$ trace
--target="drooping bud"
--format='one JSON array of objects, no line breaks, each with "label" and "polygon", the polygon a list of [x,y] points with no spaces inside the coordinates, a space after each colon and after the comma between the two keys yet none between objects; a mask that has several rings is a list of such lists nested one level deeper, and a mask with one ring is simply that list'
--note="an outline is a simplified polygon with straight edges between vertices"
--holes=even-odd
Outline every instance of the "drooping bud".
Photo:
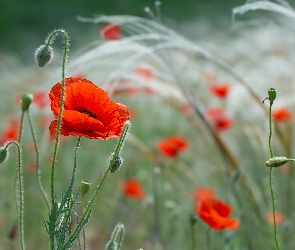
[{"label": "drooping bud", "polygon": [[270,102],[273,102],[276,98],[276,89],[272,88],[271,87],[268,91],[268,94]]},{"label": "drooping bud", "polygon": [[0,164],[4,162],[6,160],[8,153],[7,149],[4,147],[0,147]]},{"label": "drooping bud", "polygon": [[266,166],[269,167],[278,167],[285,164],[286,163],[290,160],[291,159],[289,159],[285,157],[272,157],[274,158],[270,158],[266,163]]},{"label": "drooping bud", "polygon": [[118,249],[118,245],[116,241],[111,240],[109,241],[108,241],[105,247],[105,250],[117,250]]},{"label": "drooping bud", "polygon": [[21,107],[22,111],[27,111],[33,100],[33,95],[29,93],[26,93],[22,95],[21,100]]},{"label": "drooping bud", "polygon": [[81,181],[80,188],[80,189],[82,196],[85,196],[88,192],[90,188],[91,184],[91,183],[85,181]]},{"label": "drooping bud", "polygon": [[54,54],[53,52],[53,48],[51,46],[47,45],[41,45],[35,52],[35,59],[38,64],[39,67],[43,67],[52,60]]},{"label": "drooping bud", "polygon": [[123,159],[120,155],[116,155],[113,161],[113,163],[110,169],[110,172],[113,173],[120,169],[123,163]]}]

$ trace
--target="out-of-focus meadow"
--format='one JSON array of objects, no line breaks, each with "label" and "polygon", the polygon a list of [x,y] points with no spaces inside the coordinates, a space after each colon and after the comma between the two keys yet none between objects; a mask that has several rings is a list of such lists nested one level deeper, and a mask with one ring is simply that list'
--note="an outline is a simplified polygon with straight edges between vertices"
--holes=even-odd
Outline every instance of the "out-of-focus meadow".
[{"label": "out-of-focus meadow", "polygon": [[[166,7],[166,3],[130,4],[129,13],[125,13],[123,3],[118,3],[118,13],[111,12],[106,8],[104,13],[97,9],[92,13],[86,8],[66,16],[67,27],[73,30],[66,73],[66,78],[71,76],[87,78],[108,93],[112,99],[129,107],[132,126],[122,151],[123,165],[119,171],[109,174],[96,200],[90,220],[86,227],[87,249],[103,249],[117,223],[123,223],[126,231],[121,249],[167,250],[198,249],[276,249],[273,232],[272,203],[269,182],[269,169],[264,163],[271,157],[268,145],[269,133],[269,101],[262,102],[271,87],[277,89],[277,97],[273,105],[273,135],[272,142],[275,156],[294,157],[294,103],[295,51],[294,28],[295,12],[287,2],[282,0],[276,2],[262,1],[231,9],[245,2],[227,2],[217,19],[220,25],[204,15],[200,18],[194,18],[194,13],[191,9]],[[50,170],[54,141],[50,138],[48,127],[54,118],[50,109],[48,94],[52,86],[61,80],[62,39],[58,38],[53,46],[54,57],[51,63],[43,68],[38,68],[33,60],[34,49],[42,44],[42,40],[51,29],[50,22],[45,25],[34,22],[42,36],[33,35],[12,53],[10,41],[1,44],[3,50],[0,63],[1,108],[0,138],[1,146],[8,140],[17,140],[21,113],[20,106],[20,96],[27,91],[34,94],[34,100],[30,111],[40,152],[40,166],[44,188],[49,194]],[[25,240],[27,249],[48,249],[48,240],[40,213],[46,217],[48,213],[45,203],[39,192],[35,175],[35,152],[28,121],[25,117],[21,144],[24,164],[25,206]],[[295,249],[294,207],[294,164],[288,163],[273,170],[273,184],[277,211],[278,239],[281,249]],[[19,249],[18,234],[18,213],[15,206],[14,191],[15,168],[17,161],[16,151],[10,148],[9,159],[0,167],[0,249]],[[93,140],[83,137],[77,160],[77,169],[74,190],[78,189],[81,181],[91,182],[91,188],[85,199],[90,197],[105,170],[117,140]],[[240,222],[238,226],[221,226],[215,230],[201,219],[197,204],[208,194],[228,204],[232,210],[230,217]],[[70,180],[77,137],[61,137],[56,168],[56,191],[65,190]],[[48,16],[59,16],[57,25],[64,29],[62,15],[67,6],[62,6],[59,13],[46,12]],[[141,10],[143,16],[127,15],[92,15],[97,14],[139,14]],[[75,210],[79,215],[82,209],[80,204],[76,204]],[[76,243],[72,249],[80,249]],[[183,18],[187,11],[189,19]],[[192,0],[192,9],[197,8]],[[32,56],[27,58],[30,49]]]}]

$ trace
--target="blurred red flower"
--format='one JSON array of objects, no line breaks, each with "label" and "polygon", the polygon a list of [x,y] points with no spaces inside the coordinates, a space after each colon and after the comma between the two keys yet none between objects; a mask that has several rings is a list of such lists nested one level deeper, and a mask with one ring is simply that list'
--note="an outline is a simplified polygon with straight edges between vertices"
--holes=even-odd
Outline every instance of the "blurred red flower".
[{"label": "blurred red flower", "polygon": [[130,178],[122,183],[122,186],[121,184],[124,194],[124,196],[127,197],[135,199],[143,199],[145,196],[144,191],[143,193],[142,187],[139,181],[133,178]]},{"label": "blurred red flower", "polygon": [[275,121],[280,122],[288,122],[292,120],[293,118],[293,114],[289,109],[285,108],[276,108],[278,109],[273,109],[272,116]]},{"label": "blurred red flower", "polygon": [[219,131],[223,131],[231,128],[233,124],[233,122],[231,118],[229,118],[226,112],[223,108],[219,107],[215,108],[208,108],[205,113],[209,120],[211,122],[215,129],[216,129]]},{"label": "blurred red flower", "polygon": [[230,90],[230,85],[226,84],[215,84],[210,86],[210,92],[217,97],[222,98],[222,99],[226,98]]},{"label": "blurred red flower", "polygon": [[38,108],[43,109],[47,107],[48,105],[49,107],[49,101],[47,92],[39,91],[40,92],[35,92],[33,95],[33,104],[35,104]]},{"label": "blurred red flower", "polygon": [[139,77],[146,81],[152,79],[153,75],[153,73],[150,69],[142,67],[137,67],[135,71]]},{"label": "blurred red flower", "polygon": [[214,72],[208,71],[204,71],[201,77],[203,82],[210,84],[214,83],[216,80],[216,76]]},{"label": "blurred red flower", "polygon": [[214,197],[215,193],[215,190],[213,188],[209,187],[199,187],[201,188],[196,188],[193,192],[193,196],[194,200],[199,201],[207,198]]},{"label": "blurred red flower", "polygon": [[110,23],[103,25],[100,30],[100,36],[106,40],[116,40],[120,39],[122,32],[120,27],[114,24],[108,24]]},{"label": "blurred red flower", "polygon": [[8,141],[18,140],[19,133],[19,129],[20,123],[18,119],[13,117],[12,117],[8,119],[8,125],[4,131],[0,134],[0,143],[1,145]]},{"label": "blurred red flower", "polygon": [[195,209],[195,211],[198,215],[211,229],[216,230],[220,230],[229,229],[233,230],[238,228],[239,226],[239,220],[230,218],[231,211],[231,207],[227,204],[222,201],[212,197],[207,197],[209,198],[202,199],[196,202]]},{"label": "blurred red flower", "polygon": [[[279,212],[275,212],[276,222],[277,226],[278,225],[282,224],[285,220],[285,216],[281,213]],[[267,221],[271,224],[274,224],[273,212],[271,211],[269,211],[265,213],[265,217]]]},{"label": "blurred red flower", "polygon": [[[119,137],[125,123],[130,117],[128,108],[122,104],[111,101],[107,93],[103,90],[95,85],[90,81],[86,79],[70,77],[65,79],[65,90],[64,109],[62,112],[62,116],[61,135],[67,136],[71,135],[76,136],[84,136],[91,139],[99,139],[106,140]],[[50,91],[49,96],[51,104],[51,109],[54,115],[58,118],[59,112],[59,105],[61,94],[61,82],[56,83]],[[57,124],[57,120],[53,120],[50,125],[50,134],[53,135],[56,133]]]},{"label": "blurred red flower", "polygon": [[188,147],[188,141],[184,138],[176,135],[172,135],[174,136],[171,136],[159,141],[157,144],[157,148],[159,151],[160,152],[167,157],[171,157],[171,158],[175,157],[181,152],[187,149]]}]

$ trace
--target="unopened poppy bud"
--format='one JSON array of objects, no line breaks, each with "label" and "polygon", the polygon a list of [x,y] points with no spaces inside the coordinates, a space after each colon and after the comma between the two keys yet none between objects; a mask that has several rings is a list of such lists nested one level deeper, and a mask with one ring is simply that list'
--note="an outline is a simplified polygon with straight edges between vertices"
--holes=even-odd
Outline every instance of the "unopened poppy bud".
[{"label": "unopened poppy bud", "polygon": [[189,218],[189,223],[193,226],[197,223],[197,219],[195,215],[191,214]]},{"label": "unopened poppy bud", "polygon": [[35,59],[38,64],[39,67],[43,67],[52,60],[53,56],[53,48],[51,46],[47,45],[42,45],[36,50],[35,55]]},{"label": "unopened poppy bud", "polygon": [[0,164],[4,162],[6,160],[8,153],[7,149],[4,147],[0,147]]},{"label": "unopened poppy bud", "polygon": [[80,189],[82,196],[85,196],[88,192],[90,188],[91,184],[91,183],[83,181],[81,181],[80,188]]},{"label": "unopened poppy bud", "polygon": [[273,157],[275,158],[271,158],[266,162],[266,166],[269,167],[278,167],[282,165],[283,165],[289,161],[289,159],[285,157]]},{"label": "unopened poppy bud", "polygon": [[113,161],[113,163],[110,169],[110,172],[113,173],[120,169],[123,163],[123,159],[120,155],[116,155]]},{"label": "unopened poppy bud", "polygon": [[273,102],[276,98],[276,89],[272,88],[271,87],[268,91],[268,94],[270,102]]},{"label": "unopened poppy bud", "polygon": [[105,250],[117,250],[118,249],[118,245],[117,242],[116,242],[112,240],[108,241],[105,247]]},{"label": "unopened poppy bud", "polygon": [[22,95],[21,100],[21,107],[22,111],[27,111],[33,100],[33,95],[29,93],[26,93]]}]

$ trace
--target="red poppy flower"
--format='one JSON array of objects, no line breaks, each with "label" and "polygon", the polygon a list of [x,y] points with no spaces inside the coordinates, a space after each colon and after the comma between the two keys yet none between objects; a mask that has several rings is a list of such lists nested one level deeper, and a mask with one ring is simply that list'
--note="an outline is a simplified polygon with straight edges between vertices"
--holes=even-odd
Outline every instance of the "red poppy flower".
[{"label": "red poppy flower", "polygon": [[120,39],[121,35],[122,32],[120,27],[116,25],[112,24],[106,24],[102,26],[100,32],[100,36],[106,40],[116,40]]},{"label": "red poppy flower", "polygon": [[33,102],[38,108],[43,109],[47,107],[48,105],[49,107],[49,101],[48,96],[46,92],[41,91],[39,92],[35,92],[33,95]]},{"label": "red poppy flower", "polygon": [[195,207],[195,211],[202,220],[207,224],[208,224],[211,229],[216,230],[220,230],[229,229],[233,230],[238,228],[239,224],[239,220],[233,219],[229,217],[231,213],[231,208],[228,204],[224,203],[224,202],[212,197],[208,197],[210,198],[202,199],[196,203]]},{"label": "red poppy flower", "polygon": [[157,143],[157,148],[161,153],[167,157],[175,157],[181,152],[187,149],[188,147],[188,143],[186,139],[182,137],[176,135],[165,138]]},{"label": "red poppy flower", "polygon": [[229,118],[224,109],[220,107],[216,107],[218,108],[208,108],[206,111],[206,115],[214,127],[216,129],[219,131],[223,131],[231,128],[233,124],[233,122],[231,118]]},{"label": "red poppy flower", "polygon": [[217,97],[222,98],[222,99],[226,98],[230,90],[230,85],[226,84],[215,84],[210,86],[210,92]]},{"label": "red poppy flower", "polygon": [[18,140],[19,132],[19,120],[15,118],[10,118],[8,121],[8,126],[0,135],[0,143],[1,145],[8,141]]},{"label": "red poppy flower", "polygon": [[[90,81],[86,79],[70,77],[65,79],[65,88],[64,109],[62,112],[62,116],[61,135],[67,136],[71,135],[76,136],[84,136],[91,139],[101,139],[106,140],[119,137],[126,121],[128,121],[130,117],[127,107],[122,104],[111,101],[107,93],[103,90],[95,85]],[[59,105],[61,94],[61,82],[59,82],[53,86],[49,94],[51,105],[51,109],[57,118],[59,114]],[[57,120],[54,120],[49,127],[51,135],[56,134]]]},{"label": "red poppy flower", "polygon": [[198,188],[193,191],[193,196],[194,200],[199,201],[207,198],[214,197],[215,193],[215,190],[212,188],[208,187],[204,188],[206,187],[200,187],[202,188]]},{"label": "red poppy flower", "polygon": [[[281,213],[280,212],[276,212],[275,214],[276,220],[276,224],[278,225],[282,224],[285,220],[285,216]],[[274,224],[273,212],[271,211],[269,211],[265,213],[265,217],[267,221],[271,224]]]},{"label": "red poppy flower", "polygon": [[124,194],[124,196],[127,197],[137,199],[143,199],[145,195],[142,189],[142,187],[139,181],[133,178],[131,178],[123,182],[122,186],[121,184]]},{"label": "red poppy flower", "polygon": [[273,110],[272,115],[273,119],[278,122],[288,122],[292,120],[293,119],[293,115],[291,111],[286,108],[278,108]]}]

